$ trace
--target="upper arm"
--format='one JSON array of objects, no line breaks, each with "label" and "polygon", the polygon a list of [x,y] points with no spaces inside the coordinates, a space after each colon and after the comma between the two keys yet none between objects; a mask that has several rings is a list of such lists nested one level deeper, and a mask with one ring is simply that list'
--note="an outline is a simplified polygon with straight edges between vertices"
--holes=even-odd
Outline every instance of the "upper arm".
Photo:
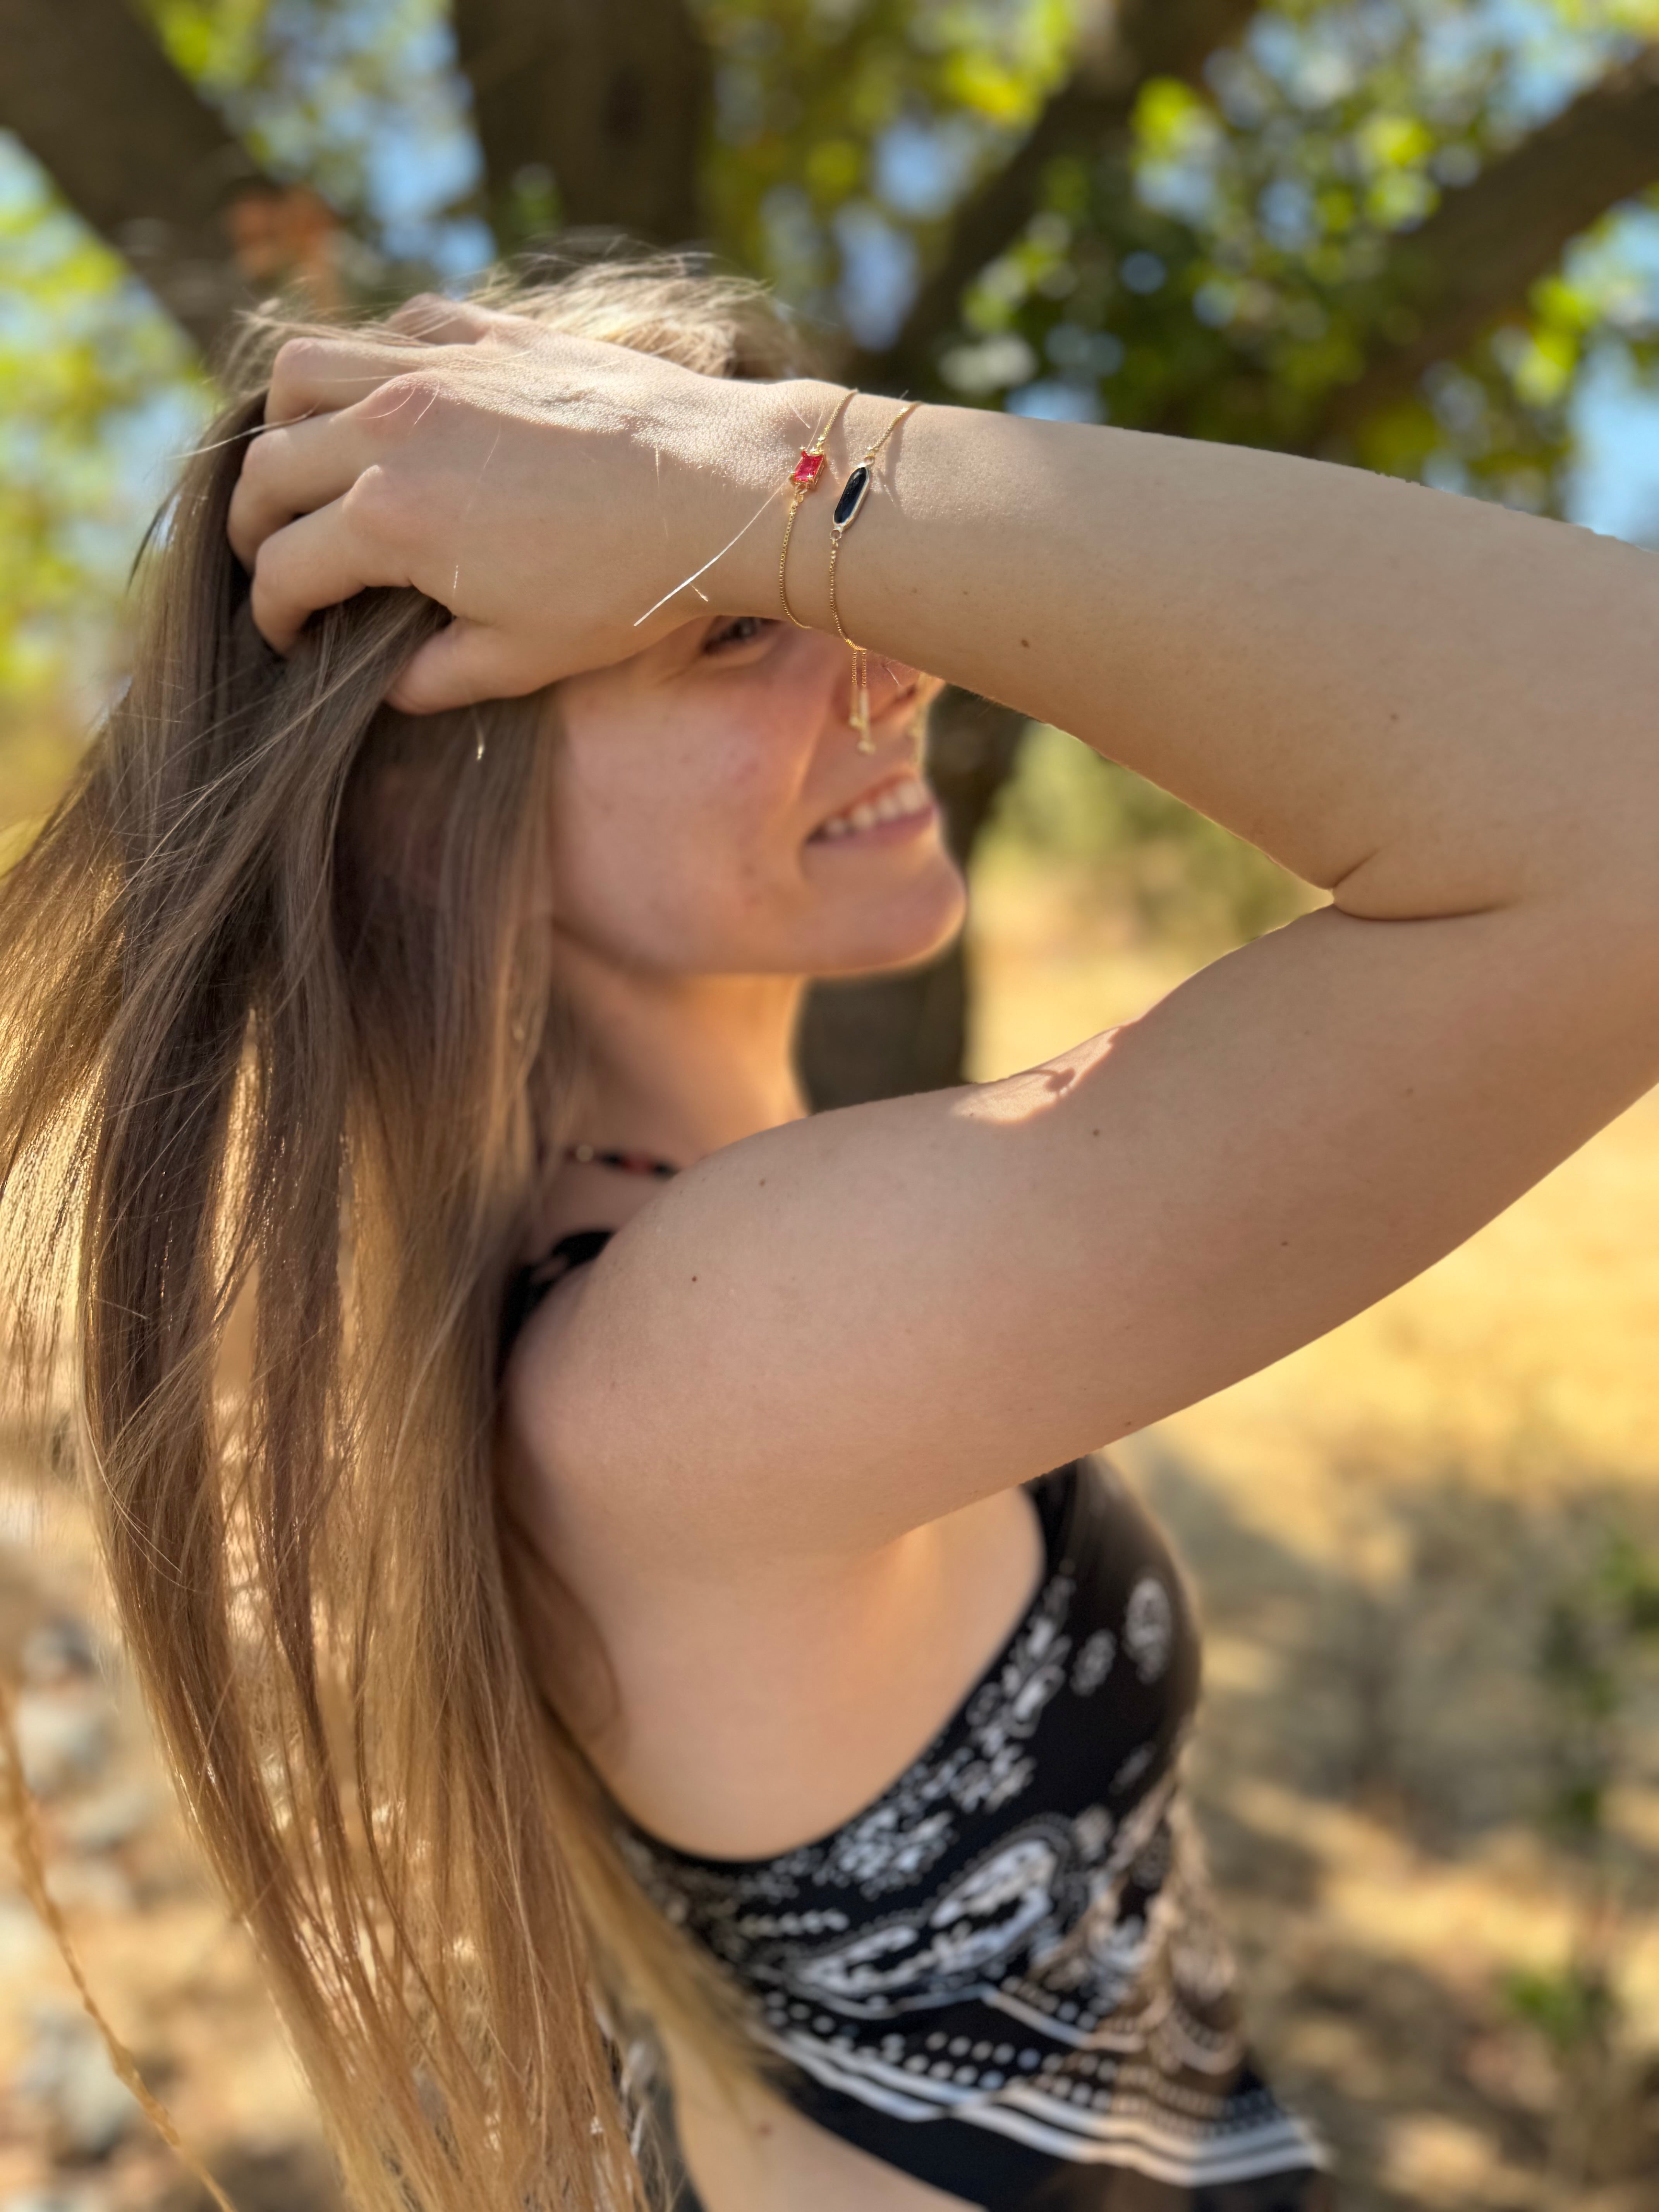
[{"label": "upper arm", "polygon": [[673,1556],[870,1546],[1172,1412],[1276,1359],[1376,1299],[1468,1237],[1659,1077],[1659,1009],[1650,951],[1638,958],[1614,919],[1540,907],[1444,920],[1370,921],[1326,908],[1206,969],[1138,1020],[1008,1080],[832,1112],[735,1144],[679,1179],[614,1240],[547,1359],[526,1376],[526,1415],[567,1483]]}]

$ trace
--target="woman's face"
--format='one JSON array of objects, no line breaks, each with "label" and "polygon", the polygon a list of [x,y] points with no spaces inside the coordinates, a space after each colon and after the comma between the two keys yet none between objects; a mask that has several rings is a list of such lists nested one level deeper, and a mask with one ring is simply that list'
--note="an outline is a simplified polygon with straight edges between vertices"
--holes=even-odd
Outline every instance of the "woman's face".
[{"label": "woman's face", "polygon": [[942,842],[937,807],[920,779],[923,714],[937,684],[872,654],[869,666],[873,753],[860,753],[849,723],[852,656],[840,641],[774,620],[744,617],[698,619],[621,665],[566,680],[554,696],[562,732],[556,771],[553,898],[557,925],[599,957],[629,968],[677,974],[840,974],[908,963],[935,951],[959,927],[965,902],[962,879]]}]

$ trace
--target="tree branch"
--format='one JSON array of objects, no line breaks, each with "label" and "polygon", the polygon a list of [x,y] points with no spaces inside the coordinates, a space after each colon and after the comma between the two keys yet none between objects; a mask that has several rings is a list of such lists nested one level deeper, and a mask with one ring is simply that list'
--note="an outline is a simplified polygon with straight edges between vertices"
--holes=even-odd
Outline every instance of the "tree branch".
[{"label": "tree branch", "polygon": [[520,241],[526,184],[549,171],[556,185],[562,227],[611,229],[664,244],[681,243],[698,234],[701,211],[698,172],[707,121],[709,76],[708,55],[684,0],[453,0],[459,62],[472,87],[490,213],[503,247]]},{"label": "tree branch", "polygon": [[250,297],[234,259],[226,214],[240,195],[277,192],[245,149],[179,72],[123,0],[0,0],[0,125],[11,130],[46,170],[76,212],[130,263],[174,319],[204,351],[210,351],[234,310]]},{"label": "tree branch", "polygon": [[1197,82],[1210,55],[1238,35],[1257,9],[1257,0],[1121,0],[1099,41],[1082,52],[1075,76],[1053,96],[1020,149],[961,208],[944,259],[922,286],[898,337],[890,348],[859,356],[848,368],[848,380],[877,388],[921,392],[937,385],[937,345],[956,325],[961,294],[975,276],[1017,236],[1034,210],[1048,164],[1063,155],[1103,155],[1126,148],[1134,106],[1143,83],[1158,76]]},{"label": "tree branch", "polygon": [[1382,281],[1401,335],[1380,343],[1356,379],[1332,394],[1305,439],[1306,451],[1325,452],[1346,443],[1364,417],[1412,390],[1427,367],[1462,353],[1498,317],[1522,305],[1531,286],[1557,266],[1568,243],[1613,206],[1659,179],[1659,46],[1601,80],[1465,186],[1448,193],[1419,229],[1400,235]]}]

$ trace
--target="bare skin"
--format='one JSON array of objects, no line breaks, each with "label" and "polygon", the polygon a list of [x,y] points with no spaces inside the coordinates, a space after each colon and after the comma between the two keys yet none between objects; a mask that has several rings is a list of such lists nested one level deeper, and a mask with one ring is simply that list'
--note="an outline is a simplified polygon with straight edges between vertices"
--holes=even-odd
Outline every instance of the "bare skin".
[{"label": "bare skin", "polygon": [[[1579,532],[1350,471],[1256,453],[929,407],[905,423],[842,562],[843,618],[875,652],[876,756],[862,759],[847,727],[848,654],[828,629],[826,497],[801,509],[789,584],[805,634],[777,622],[778,480],[839,394],[820,384],[743,387],[459,309],[433,345],[305,344],[283,357],[270,414],[231,519],[267,635],[284,646],[310,611],[368,583],[416,582],[457,617],[399,682],[410,708],[560,684],[559,919],[569,989],[597,1053],[590,1136],[673,1158],[690,1170],[665,1187],[587,1167],[560,1175],[529,1243],[601,1222],[622,1233],[536,1316],[511,1365],[507,1404],[532,1511],[605,1636],[622,1696],[592,1753],[618,1797],[651,1828],[695,1850],[757,1856],[822,1833],[868,1801],[932,1735],[1029,1598],[1039,1553],[1022,1480],[1199,1399],[1321,1334],[1449,1251],[1659,1079],[1659,741],[1653,728],[1652,557]],[[834,836],[823,825],[912,767],[924,666],[1061,725],[1230,824],[1331,892],[1332,905],[1209,969],[1137,1021],[1006,1081],[805,1119],[789,1067],[789,1030],[802,978],[916,959],[957,926],[962,891],[929,815]],[[712,2212],[918,2212],[951,2200],[860,2160],[777,2106],[733,2115],[705,2100],[683,2053],[691,2160]],[[858,398],[830,447],[836,483],[892,410]],[[635,619],[736,538],[690,592]]]}]

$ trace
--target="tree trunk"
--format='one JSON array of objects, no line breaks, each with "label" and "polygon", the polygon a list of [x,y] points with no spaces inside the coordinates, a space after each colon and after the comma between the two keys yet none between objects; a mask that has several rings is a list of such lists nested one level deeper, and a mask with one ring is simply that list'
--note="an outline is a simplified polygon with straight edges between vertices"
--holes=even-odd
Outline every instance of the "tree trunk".
[{"label": "tree trunk", "polygon": [[234,260],[226,214],[240,195],[274,191],[247,152],[172,63],[124,0],[73,0],[72,6],[44,0],[0,0],[0,125],[11,130],[46,170],[75,210],[125,259],[202,350],[211,353],[234,308],[250,297]]},{"label": "tree trunk", "polygon": [[710,75],[707,52],[684,0],[453,0],[459,58],[472,88],[490,216],[503,250],[521,244],[536,224],[535,204],[549,176],[557,194],[557,222],[562,228],[618,232],[665,246],[696,237],[702,216],[697,173],[705,136]]},{"label": "tree trunk", "polygon": [[[904,973],[817,985],[808,1000],[799,1056],[805,1088],[814,1107],[828,1108],[951,1085],[963,1080],[969,996],[963,947],[959,938],[944,955]],[[1007,708],[961,690],[949,690],[937,702],[929,726],[928,775],[944,811],[947,839],[953,854],[966,866],[1024,735],[1026,719]]]}]

